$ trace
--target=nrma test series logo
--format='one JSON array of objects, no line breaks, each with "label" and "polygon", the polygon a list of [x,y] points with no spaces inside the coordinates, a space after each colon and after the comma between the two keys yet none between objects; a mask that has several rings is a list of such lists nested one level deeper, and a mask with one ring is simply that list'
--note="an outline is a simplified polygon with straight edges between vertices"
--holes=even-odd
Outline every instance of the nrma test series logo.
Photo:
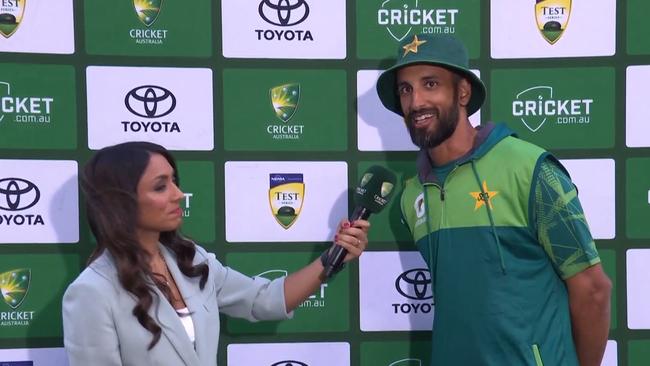
[{"label": "nrma test series logo", "polygon": [[26,0],[2,0],[0,3],[0,32],[5,38],[9,38],[15,33],[22,22],[25,10]]},{"label": "nrma test series logo", "polygon": [[542,36],[548,43],[553,44],[557,42],[566,30],[569,21],[571,10],[571,0],[536,0],[535,9],[536,20],[538,28]]},{"label": "nrma test series logo", "polygon": [[273,215],[278,223],[285,229],[289,229],[295,222],[300,214],[304,202],[305,186],[303,179],[303,174],[297,173],[272,173],[269,177],[270,184],[269,197],[270,207]]}]

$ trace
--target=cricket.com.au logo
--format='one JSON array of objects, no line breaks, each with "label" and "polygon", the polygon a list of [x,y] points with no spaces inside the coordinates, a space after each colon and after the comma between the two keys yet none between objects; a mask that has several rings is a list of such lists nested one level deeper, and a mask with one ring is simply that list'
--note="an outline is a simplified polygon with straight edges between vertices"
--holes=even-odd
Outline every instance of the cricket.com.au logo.
[{"label": "cricket.com.au logo", "polygon": [[426,314],[430,313],[434,306],[430,271],[425,268],[414,268],[401,273],[396,279],[394,284],[396,290],[401,296],[411,301],[392,304],[394,314],[418,314],[422,313]]},{"label": "cricket.com.au logo", "polygon": [[9,38],[15,33],[22,22],[24,15],[26,0],[2,0],[0,3],[0,32],[5,38]]},{"label": "cricket.com.au logo", "polygon": [[305,29],[301,24],[307,20],[310,15],[310,7],[306,0],[262,0],[259,4],[258,9],[259,17],[271,27],[264,29],[254,29],[258,40],[273,41],[314,41],[312,33],[309,29]]},{"label": "cricket.com.au logo", "polygon": [[536,132],[541,129],[544,125],[549,123],[559,125],[589,124],[591,121],[591,107],[595,100],[588,98],[564,99],[559,99],[554,96],[554,88],[551,86],[534,86],[518,93],[512,103],[512,116],[520,120],[531,132]]},{"label": "cricket.com.au logo", "polygon": [[[324,308],[326,305],[326,290],[329,284],[325,283],[322,283],[315,293],[311,295],[304,301],[298,306],[301,308]],[[262,277],[271,280],[288,276],[288,270],[278,269],[271,269],[273,270],[268,270],[259,274],[255,275],[255,277]]]},{"label": "cricket.com.au logo", "polygon": [[269,201],[272,214],[278,223],[285,229],[289,229],[295,223],[301,212],[304,200],[305,186],[303,179],[303,174],[299,173],[271,173],[269,177],[270,186],[269,191]]},{"label": "cricket.com.au logo", "polygon": [[134,28],[129,30],[129,37],[134,40],[136,44],[143,45],[162,45],[167,38],[168,30],[153,28],[152,27],[160,15],[163,0],[133,0],[133,5],[137,18],[146,28]]},{"label": "cricket.com.au logo", "polygon": [[193,197],[193,193],[184,192],[184,197],[181,201],[182,217],[187,218],[191,217],[191,201]]},{"label": "cricket.com.au logo", "polygon": [[419,0],[383,0],[377,11],[377,24],[385,28],[388,33],[395,41],[400,42],[410,35],[423,33],[436,34],[451,34],[456,33],[456,24],[459,13],[459,9],[441,9],[423,8]]},{"label": "cricket.com.au logo", "polygon": [[161,86],[153,85],[143,85],[134,88],[127,92],[124,98],[124,103],[125,107],[132,115],[143,118],[143,120],[121,121],[123,128],[123,132],[181,133],[179,122],[159,120],[160,118],[165,117],[172,113],[175,109],[177,100],[174,94],[169,90]]},{"label": "cricket.com.au logo", "polygon": [[17,326],[29,326],[30,322],[33,318],[35,311],[19,311],[28,293],[31,279],[31,269],[22,268],[10,270],[0,274],[0,291],[4,304],[10,308],[0,308],[0,327]]},{"label": "cricket.com.au logo", "polygon": [[415,358],[406,358],[404,359],[398,360],[391,363],[387,366],[422,366],[422,360]]},{"label": "cricket.com.au logo", "polygon": [[541,34],[546,41],[551,44],[555,44],[560,38],[566,30],[569,21],[571,10],[571,0],[536,0],[535,7],[535,13],[537,26]]},{"label": "cricket.com.au logo", "polygon": [[288,83],[274,87],[269,90],[270,105],[279,123],[269,123],[266,128],[267,134],[274,140],[298,140],[303,136],[304,125],[289,122],[297,111],[301,95],[300,83]]},{"label": "cricket.com.au logo", "polygon": [[5,122],[12,122],[29,124],[52,123],[52,113],[54,105],[54,98],[45,96],[32,96],[16,95],[12,90],[12,86],[9,82],[0,81],[0,123]]},{"label": "cricket.com.au logo", "polygon": [[36,184],[26,179],[15,177],[9,177],[5,178],[0,176],[0,226],[21,226],[25,225],[29,226],[40,225],[44,225],[43,217],[39,214],[34,212],[34,208],[40,200],[41,196],[40,191]]}]

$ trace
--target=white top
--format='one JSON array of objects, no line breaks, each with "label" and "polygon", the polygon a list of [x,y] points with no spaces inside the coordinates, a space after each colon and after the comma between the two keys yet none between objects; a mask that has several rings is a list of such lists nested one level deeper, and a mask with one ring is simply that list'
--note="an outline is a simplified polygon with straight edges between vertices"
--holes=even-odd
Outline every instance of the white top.
[{"label": "white top", "polygon": [[195,332],[194,327],[190,313],[188,307],[179,309],[175,309],[186,332],[191,342],[194,343],[195,341]]}]

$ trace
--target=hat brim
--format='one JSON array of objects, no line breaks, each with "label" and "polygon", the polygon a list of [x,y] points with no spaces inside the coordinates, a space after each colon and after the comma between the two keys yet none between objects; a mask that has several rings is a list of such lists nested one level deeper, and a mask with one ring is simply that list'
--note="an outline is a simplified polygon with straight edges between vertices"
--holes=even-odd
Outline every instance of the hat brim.
[{"label": "hat brim", "polygon": [[396,75],[398,70],[404,67],[417,64],[424,64],[443,67],[464,77],[470,81],[472,89],[472,93],[467,108],[467,115],[470,116],[480,109],[485,99],[486,93],[485,87],[481,80],[472,72],[454,65],[442,62],[434,62],[419,60],[396,65],[384,71],[378,79],[376,87],[378,95],[383,105],[388,109],[403,117],[402,109],[396,87]]}]

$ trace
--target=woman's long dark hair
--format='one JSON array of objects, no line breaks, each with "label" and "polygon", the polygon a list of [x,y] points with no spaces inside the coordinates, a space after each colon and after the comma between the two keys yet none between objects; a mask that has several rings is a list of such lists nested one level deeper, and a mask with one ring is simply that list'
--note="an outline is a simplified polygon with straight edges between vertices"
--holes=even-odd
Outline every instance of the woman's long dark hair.
[{"label": "woman's long dark hair", "polygon": [[[174,176],[178,185],[178,175],[175,160],[163,146],[146,142],[128,142],[104,148],[98,151],[85,166],[81,180],[81,187],[86,199],[87,218],[92,232],[97,240],[97,246],[88,260],[88,265],[106,250],[112,255],[116,266],[119,280],[124,289],[136,296],[137,303],[132,312],[142,326],[154,335],[148,349],[152,349],[161,337],[161,328],[147,312],[153,303],[154,285],[158,287],[171,303],[171,291],[161,281],[157,281],[149,266],[150,256],[139,243],[136,234],[136,226],[138,214],[137,186],[153,154],[161,154],[174,169]],[[207,264],[191,265],[196,251],[194,243],[184,238],[175,230],[161,233],[159,242],[176,254],[178,267],[185,276],[192,277],[200,277],[200,289],[204,288],[209,272]]]}]

